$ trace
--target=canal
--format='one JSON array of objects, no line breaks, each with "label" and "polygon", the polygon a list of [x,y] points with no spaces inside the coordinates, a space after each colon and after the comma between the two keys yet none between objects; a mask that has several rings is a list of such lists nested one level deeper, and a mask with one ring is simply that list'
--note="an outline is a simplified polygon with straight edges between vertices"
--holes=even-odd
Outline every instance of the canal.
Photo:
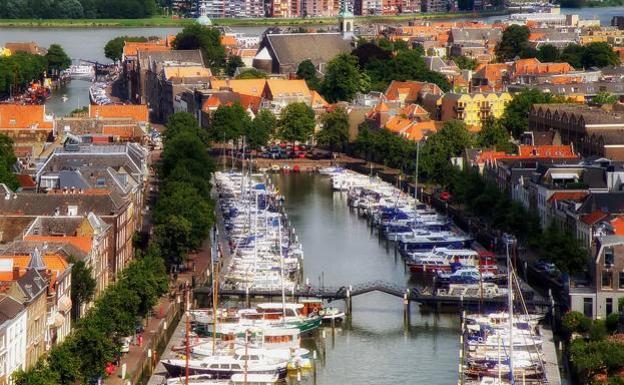
[{"label": "canal", "polygon": [[[353,316],[332,333],[331,327],[326,329],[312,340],[304,341],[306,347],[319,350],[316,374],[304,379],[304,384],[335,385],[391,385],[413,383],[432,385],[449,385],[457,382],[459,357],[459,316],[452,315],[421,314],[417,305],[412,307],[410,327],[404,327],[402,304],[400,299],[380,293],[373,293],[353,298]],[[296,230],[305,252],[304,275],[315,285],[335,286],[382,280],[404,284],[409,280],[400,258],[395,259],[393,249],[386,250],[385,243],[380,243],[376,234],[371,234],[366,221],[348,208],[346,194],[332,192],[329,178],[315,174],[273,175],[275,185],[285,197],[285,209]],[[342,307],[340,300],[336,305]]]}]

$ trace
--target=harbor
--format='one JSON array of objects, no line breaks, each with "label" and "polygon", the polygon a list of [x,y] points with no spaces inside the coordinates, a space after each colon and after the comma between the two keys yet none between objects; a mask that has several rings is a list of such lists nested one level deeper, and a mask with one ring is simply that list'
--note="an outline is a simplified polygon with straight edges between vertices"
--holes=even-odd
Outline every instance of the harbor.
[{"label": "harbor", "polygon": [[[387,224],[373,214],[355,201],[363,186],[343,188],[337,183],[333,168],[324,168],[321,173],[255,174],[245,182],[241,173],[217,173],[215,197],[219,197],[218,222],[215,245],[217,282],[195,290],[194,295],[200,309],[191,312],[195,334],[190,340],[210,351],[212,334],[229,341],[233,334],[238,344],[245,340],[244,318],[255,318],[265,310],[279,319],[286,310],[301,311],[305,322],[310,321],[309,304],[317,303],[344,315],[344,319],[324,323],[314,330],[301,329],[301,350],[309,360],[309,371],[288,371],[285,381],[290,384],[333,384],[337,375],[347,384],[355,384],[365,380],[377,384],[390,384],[410,376],[429,379],[432,384],[476,383],[455,368],[462,365],[464,342],[462,314],[505,310],[507,301],[502,267],[496,284],[491,281],[486,284],[500,286],[500,297],[486,290],[466,291],[456,296],[457,287],[471,283],[449,283],[438,270],[440,282],[436,285],[432,275],[422,276],[406,263],[410,258],[397,234],[391,235]],[[384,362],[384,371],[377,376],[366,369],[372,362],[348,352],[376,350],[378,345],[387,359],[394,357],[395,362]],[[528,293],[527,306],[543,315],[548,312],[549,303],[522,282],[522,291]],[[162,362],[180,357],[186,338],[184,331],[175,331],[173,347],[165,352]],[[282,254],[284,265],[275,258],[271,269],[249,273],[265,263],[245,264],[258,259],[260,249],[264,253]],[[424,360],[432,360],[430,365],[400,366],[401,355],[416,354]],[[550,372],[559,374],[552,337],[543,339],[544,346],[548,345]],[[399,199],[409,210],[425,208],[414,204],[411,195],[399,194]],[[217,308],[218,319],[236,323],[215,326],[211,315]],[[167,370],[160,366],[154,377],[164,381]],[[494,261],[487,255],[487,276],[492,275]],[[392,193],[399,191],[387,184],[369,179]],[[234,206],[232,198],[248,196]],[[352,374],[363,373],[359,382]],[[243,210],[238,215],[231,216],[235,210]],[[355,179],[369,177],[352,174]],[[262,240],[271,234],[273,241]],[[275,247],[278,238],[282,247]]]}]

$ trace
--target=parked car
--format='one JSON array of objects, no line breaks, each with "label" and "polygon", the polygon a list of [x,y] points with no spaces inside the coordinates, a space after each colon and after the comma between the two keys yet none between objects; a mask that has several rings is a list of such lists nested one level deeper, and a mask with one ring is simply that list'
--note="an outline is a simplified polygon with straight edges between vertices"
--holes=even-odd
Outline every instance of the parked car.
[{"label": "parked car", "polygon": [[446,191],[442,191],[439,196],[439,199],[446,202],[450,201],[452,197],[452,195],[450,192]]},{"label": "parked car", "polygon": [[307,152],[306,157],[309,159],[315,160],[326,159],[331,159],[333,154],[329,151],[317,149],[312,149]]},{"label": "parked car", "polygon": [[559,270],[554,263],[545,261],[543,260],[539,260],[534,263],[534,267],[538,270],[544,271],[545,272],[549,275],[553,277],[557,277],[561,274]]}]

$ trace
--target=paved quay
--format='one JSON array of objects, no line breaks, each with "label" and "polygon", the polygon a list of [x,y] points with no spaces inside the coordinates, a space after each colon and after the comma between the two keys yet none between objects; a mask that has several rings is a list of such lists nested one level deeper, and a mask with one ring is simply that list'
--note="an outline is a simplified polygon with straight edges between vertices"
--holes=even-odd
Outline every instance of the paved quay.
[{"label": "paved quay", "polygon": [[[189,265],[192,266],[189,270],[179,274],[176,280],[170,284],[170,291],[169,295],[162,297],[153,309],[153,316],[149,318],[148,325],[144,325],[143,340],[141,346],[135,343],[131,344],[129,353],[124,354],[116,371],[103,381],[108,385],[123,385],[144,383],[151,374],[158,371],[161,357],[158,352],[166,352],[169,347],[167,340],[173,326],[174,329],[170,343],[176,342],[177,327],[181,327],[184,332],[184,321],[177,324],[178,320],[183,320],[182,310],[183,298],[183,288],[185,284],[191,284],[194,280],[198,285],[204,282],[209,278],[210,256],[210,243],[207,239],[198,253],[191,255]],[[122,377],[122,371],[125,363],[125,376]]]}]

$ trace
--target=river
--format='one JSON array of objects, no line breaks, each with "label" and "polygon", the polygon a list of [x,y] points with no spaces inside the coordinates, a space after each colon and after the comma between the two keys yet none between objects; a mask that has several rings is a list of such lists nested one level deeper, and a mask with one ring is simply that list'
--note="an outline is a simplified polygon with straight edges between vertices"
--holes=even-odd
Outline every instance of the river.
[{"label": "river", "polygon": [[[83,59],[101,62],[110,62],[104,55],[103,48],[107,41],[118,36],[165,36],[178,33],[181,29],[173,27],[165,28],[112,28],[108,27],[100,28],[20,28],[0,27],[0,47],[7,42],[32,41],[43,47],[47,47],[51,44],[56,43],[61,45],[72,59]],[[65,88],[55,91],[52,98],[47,104],[47,110],[61,116],[68,114],[73,110],[88,104],[88,93],[89,83],[80,81],[74,81]],[[584,19],[600,19],[602,25],[609,25],[612,17],[616,15],[624,15],[623,7],[606,7],[604,8],[563,9],[561,13],[570,14],[578,14]],[[266,27],[232,27],[234,32],[259,35],[264,31]],[[488,22],[499,20],[504,16],[491,16],[481,19]],[[61,101],[63,94],[69,98],[66,102]]]},{"label": "river", "polygon": [[[402,304],[401,299],[380,293],[371,293],[353,299],[353,314],[350,322],[346,322],[334,333],[327,327],[325,340],[320,334],[314,341],[303,341],[307,347],[319,349],[320,355],[315,376],[305,379],[305,384],[332,385],[388,385],[407,384],[448,385],[457,383],[459,356],[459,317],[454,315],[421,314],[417,304],[412,307],[410,327],[404,328]],[[347,207],[346,194],[332,192],[329,178],[315,174],[274,175],[274,182],[285,199],[285,209],[296,230],[305,252],[304,275],[315,285],[338,286],[383,280],[403,285],[408,281],[401,259],[395,257],[391,247],[387,252],[384,242],[380,243],[376,234],[371,234],[365,219],[360,218]],[[340,300],[338,307],[344,306]]]}]

